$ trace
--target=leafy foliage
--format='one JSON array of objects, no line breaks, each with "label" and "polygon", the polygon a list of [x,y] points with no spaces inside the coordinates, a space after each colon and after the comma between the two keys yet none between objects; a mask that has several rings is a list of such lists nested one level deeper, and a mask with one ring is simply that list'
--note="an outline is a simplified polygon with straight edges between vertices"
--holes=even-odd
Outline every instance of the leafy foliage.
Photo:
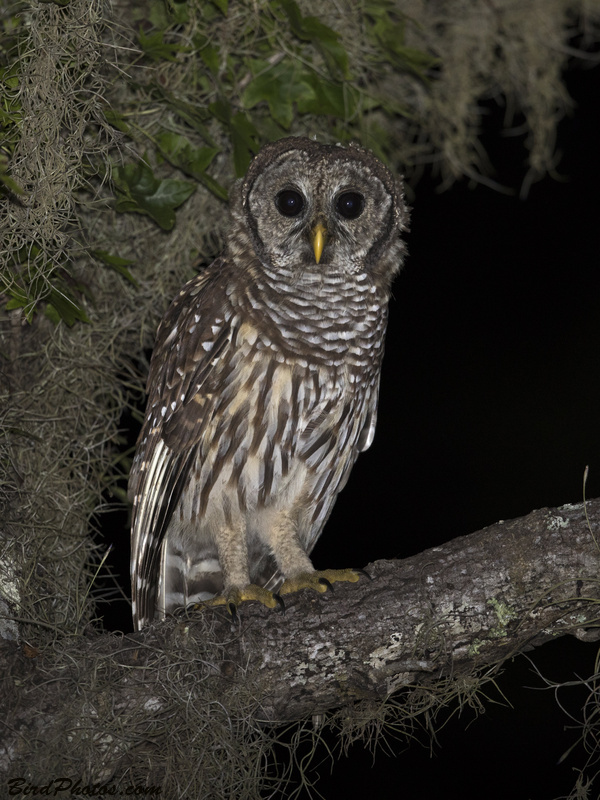
[{"label": "leafy foliage", "polygon": [[[372,98],[365,89],[364,69],[352,70],[350,57],[341,33],[314,15],[304,14],[296,0],[272,0],[258,4],[238,3],[234,7],[223,1],[180,3],[151,0],[138,11],[138,45],[146,60],[156,65],[145,82],[133,84],[132,104],[126,109],[107,108],[107,120],[134,139],[144,138],[152,143],[155,166],[162,159],[203,185],[221,200],[227,199],[227,189],[208,171],[218,153],[231,154],[233,173],[240,178],[245,172],[250,160],[264,142],[283,137],[304,118],[309,126],[313,117],[326,117],[336,138],[360,138],[360,110],[385,107],[390,114],[405,114],[405,108],[388,98]],[[394,9],[390,0],[372,1],[361,13],[361,23],[372,46],[368,66],[375,72],[387,69],[393,56],[394,67],[427,79],[427,72],[438,60],[403,44],[408,19]],[[123,202],[121,183],[116,208],[120,211],[141,210],[131,202]],[[156,222],[161,198],[156,196],[153,208]],[[118,167],[113,174],[118,185],[123,176]],[[138,120],[135,127],[126,122],[132,116]],[[145,165],[154,163],[150,153]],[[151,125],[144,122],[144,115],[151,119]]]},{"label": "leafy foliage", "polygon": [[123,212],[134,212],[150,216],[162,229],[168,231],[172,229],[175,223],[175,209],[185,202],[195,189],[194,185],[188,182],[174,179],[157,179],[144,161],[115,168],[113,172],[113,179],[117,191],[116,210]]},{"label": "leafy foliage", "polygon": [[10,176],[9,162],[19,135],[19,126],[22,121],[22,111],[19,99],[19,65],[16,56],[16,35],[20,25],[18,17],[14,15],[3,19],[4,37],[0,39],[0,129],[2,133],[2,138],[0,144],[0,195],[10,193],[21,196],[25,193],[18,183]]},{"label": "leafy foliage", "polygon": [[37,306],[40,301],[44,302],[44,310],[49,319],[55,322],[62,320],[70,327],[78,321],[90,322],[82,306],[74,299],[76,294],[83,296],[87,288],[74,282],[68,272],[62,269],[55,269],[53,265],[45,265],[46,269],[51,270],[52,282],[48,281],[44,270],[36,263],[36,259],[41,253],[40,248],[35,244],[28,248],[22,248],[18,255],[19,259],[18,269],[14,271],[7,270],[0,275],[0,286],[9,298],[5,304],[6,310],[22,309],[27,320],[31,322]]},{"label": "leafy foliage", "polygon": [[[119,213],[144,214],[166,232],[174,229],[178,210],[200,184],[222,202],[229,194],[221,176],[243,176],[252,157],[264,142],[285,136],[302,124],[308,129],[325,126],[336,139],[362,138],[363,115],[379,109],[396,116],[406,110],[388,96],[373,96],[373,81],[368,81],[392,66],[425,80],[435,59],[404,44],[406,28],[413,23],[396,10],[391,0],[373,0],[356,13],[368,47],[363,64],[352,57],[345,36],[330,21],[304,11],[296,0],[263,0],[258,4],[252,2],[149,0],[129,8],[136,47],[131,65],[120,71],[120,88],[124,76],[126,92],[116,88],[103,104],[104,123],[122,140],[138,160],[115,158],[107,171],[103,163],[90,164],[90,173],[109,177],[114,191],[113,208]],[[23,308],[29,322],[40,305],[51,319],[71,324],[88,319],[78,298],[77,281],[57,279],[73,272],[65,253],[48,254],[38,241],[34,263],[15,258],[3,286],[9,309]],[[19,41],[29,33],[16,14],[2,19],[6,34],[0,73],[3,98],[0,108],[0,123],[6,133],[0,154],[0,193],[26,199],[26,190],[11,173],[11,161],[24,130],[21,103]],[[107,252],[99,262],[131,280],[117,265],[119,256]]]}]

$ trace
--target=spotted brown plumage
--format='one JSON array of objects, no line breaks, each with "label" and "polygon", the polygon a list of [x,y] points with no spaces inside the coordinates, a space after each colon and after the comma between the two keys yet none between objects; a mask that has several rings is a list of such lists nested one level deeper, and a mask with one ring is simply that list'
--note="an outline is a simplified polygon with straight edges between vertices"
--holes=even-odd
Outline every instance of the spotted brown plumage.
[{"label": "spotted brown plumage", "polygon": [[[186,285],[172,303],[159,327],[148,380],[148,406],[131,473],[130,492],[133,503],[132,538],[132,588],[134,621],[139,628],[179,607],[218,595],[234,609],[241,600],[254,597],[274,606],[272,591],[288,592],[303,586],[320,587],[309,556],[360,451],[370,447],[375,429],[379,382],[391,281],[401,265],[405,250],[400,234],[406,228],[408,216],[399,181],[369,152],[359,148],[324,145],[304,138],[289,138],[263,147],[231,194],[231,226],[224,255]],[[354,580],[355,573],[326,571],[327,580]]]}]

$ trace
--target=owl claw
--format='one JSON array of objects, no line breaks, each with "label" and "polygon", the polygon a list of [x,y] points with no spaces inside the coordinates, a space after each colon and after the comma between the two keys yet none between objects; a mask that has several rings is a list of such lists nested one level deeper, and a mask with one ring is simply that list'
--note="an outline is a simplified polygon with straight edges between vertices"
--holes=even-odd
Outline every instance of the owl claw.
[{"label": "owl claw", "polygon": [[237,611],[242,602],[253,600],[257,600],[265,606],[269,608],[275,608],[279,611],[285,611],[284,602],[280,596],[264,588],[254,584],[249,584],[242,589],[232,588],[225,594],[216,596],[193,608],[199,608],[210,606],[225,605],[233,623],[237,623],[239,619]]},{"label": "owl claw", "polygon": [[274,608],[279,614],[285,614],[286,608],[282,595],[293,593],[305,588],[310,588],[320,593],[334,591],[333,582],[357,582],[362,574],[372,581],[371,577],[364,569],[327,570],[302,573],[294,578],[285,580],[278,593],[273,592],[254,584],[249,584],[243,589],[232,588],[225,595],[218,595],[206,601],[188,606],[188,610],[198,611],[209,606],[225,605],[234,625],[239,623],[238,607],[243,601],[256,600],[269,608]]},{"label": "owl claw", "polygon": [[302,573],[293,578],[289,578],[285,580],[279,591],[283,595],[298,591],[305,588],[310,588],[320,593],[324,593],[334,588],[332,584],[335,582],[357,582],[361,574],[366,574],[363,570],[351,569],[344,569],[342,570],[326,570]]},{"label": "owl claw", "polygon": [[239,622],[239,618],[237,614],[237,607],[235,603],[231,602],[229,602],[227,607],[232,619],[232,623],[236,624]]}]

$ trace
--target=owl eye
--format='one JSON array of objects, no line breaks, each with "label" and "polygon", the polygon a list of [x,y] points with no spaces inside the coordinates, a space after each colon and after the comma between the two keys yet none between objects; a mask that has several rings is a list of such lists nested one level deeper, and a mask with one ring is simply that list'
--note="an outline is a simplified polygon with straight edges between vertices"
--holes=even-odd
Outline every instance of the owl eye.
[{"label": "owl eye", "polygon": [[336,204],[336,210],[341,216],[347,219],[355,219],[360,216],[364,208],[365,201],[363,195],[357,192],[343,192],[338,198]]},{"label": "owl eye", "polygon": [[280,213],[285,216],[294,217],[301,213],[304,207],[304,200],[301,194],[294,190],[283,190],[278,193],[275,199],[275,204]]}]

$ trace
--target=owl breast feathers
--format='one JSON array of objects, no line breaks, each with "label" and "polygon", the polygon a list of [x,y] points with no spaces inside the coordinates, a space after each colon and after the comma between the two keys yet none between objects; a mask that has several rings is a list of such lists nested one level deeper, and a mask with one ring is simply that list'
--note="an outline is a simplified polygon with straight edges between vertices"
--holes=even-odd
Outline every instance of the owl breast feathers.
[{"label": "owl breast feathers", "polygon": [[231,192],[231,223],[224,254],[180,291],[159,326],[148,379],[148,405],[129,482],[133,508],[132,537],[132,585],[134,624],[139,628],[177,608],[218,596],[234,611],[238,602],[252,597],[274,606],[278,595],[307,585],[319,589],[323,580],[356,580],[352,570],[315,572],[309,556],[359,453],[370,446],[374,434],[390,285],[403,260],[405,248],[400,236],[409,219],[400,184],[372,154],[360,148],[323,145],[305,138],[289,138],[264,146]]}]

